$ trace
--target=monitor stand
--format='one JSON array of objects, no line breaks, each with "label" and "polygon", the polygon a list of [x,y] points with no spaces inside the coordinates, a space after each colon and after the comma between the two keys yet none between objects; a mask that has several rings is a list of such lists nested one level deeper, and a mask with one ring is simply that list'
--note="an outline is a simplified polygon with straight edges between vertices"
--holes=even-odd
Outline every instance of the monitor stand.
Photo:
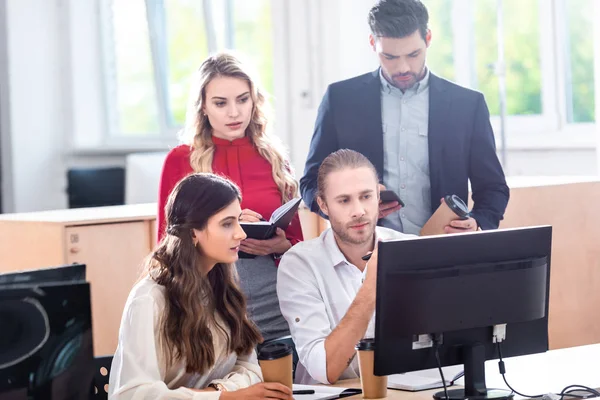
[{"label": "monitor stand", "polygon": [[[464,389],[453,389],[448,391],[448,400],[505,400],[513,398],[513,392],[502,389],[487,389],[485,381],[485,347],[479,343],[474,343],[476,344],[463,346],[463,354],[465,386]],[[444,391],[433,394],[434,400],[447,400]]]}]

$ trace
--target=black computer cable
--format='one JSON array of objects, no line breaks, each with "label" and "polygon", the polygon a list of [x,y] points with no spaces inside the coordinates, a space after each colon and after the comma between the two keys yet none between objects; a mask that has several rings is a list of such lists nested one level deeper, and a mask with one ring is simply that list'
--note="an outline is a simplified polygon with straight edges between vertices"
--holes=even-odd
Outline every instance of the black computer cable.
[{"label": "black computer cable", "polygon": [[[593,396],[600,396],[600,392],[592,388],[582,385],[569,385],[561,391],[559,395],[561,400],[566,396],[584,399]],[[574,393],[576,392],[581,392],[588,393],[588,395],[579,395]]]},{"label": "black computer cable", "polygon": [[[569,385],[562,390],[557,396],[561,396],[559,400],[564,400],[564,397],[567,396],[585,399],[587,396],[575,394],[574,392],[581,392],[588,393],[591,395],[600,397],[600,392],[592,388],[582,385]],[[542,398],[546,394],[534,395],[533,396],[520,393],[510,386],[505,376],[506,370],[503,359],[502,354],[501,346],[501,342],[497,342],[497,346],[499,358],[498,367],[499,365],[499,371],[507,387],[513,392],[522,397],[529,398]]]},{"label": "black computer cable", "polygon": [[441,339],[439,334],[435,334],[437,335],[431,335],[432,337],[434,351],[438,369],[439,371],[444,391],[445,399],[445,400],[449,400],[446,382],[445,379],[441,364],[441,361],[439,355],[439,346]]}]

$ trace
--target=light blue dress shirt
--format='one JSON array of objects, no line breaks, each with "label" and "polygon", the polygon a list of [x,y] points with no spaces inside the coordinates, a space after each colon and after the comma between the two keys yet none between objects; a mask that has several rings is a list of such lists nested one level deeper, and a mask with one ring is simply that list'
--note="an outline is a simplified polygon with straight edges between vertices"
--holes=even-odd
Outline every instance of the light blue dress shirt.
[{"label": "light blue dress shirt", "polygon": [[395,191],[405,203],[405,207],[382,220],[383,226],[405,233],[418,235],[421,228],[431,216],[430,180],[429,165],[428,137],[429,95],[429,69],[423,79],[404,93],[386,80],[380,70],[381,87],[382,119],[384,138],[384,171],[383,182],[387,189]]}]

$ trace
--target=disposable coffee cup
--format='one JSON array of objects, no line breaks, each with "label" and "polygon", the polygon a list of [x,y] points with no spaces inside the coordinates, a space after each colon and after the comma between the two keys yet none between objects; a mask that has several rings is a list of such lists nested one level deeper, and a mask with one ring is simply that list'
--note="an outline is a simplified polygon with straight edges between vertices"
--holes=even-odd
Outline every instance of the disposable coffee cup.
[{"label": "disposable coffee cup", "polygon": [[362,339],[356,346],[357,353],[358,353],[361,384],[364,399],[376,399],[385,398],[387,395],[387,376],[378,376],[374,375],[374,354],[375,346],[374,339]]},{"label": "disposable coffee cup", "polygon": [[444,202],[442,202],[435,212],[422,228],[420,232],[420,236],[426,236],[431,235],[444,234],[444,227],[450,224],[451,221],[456,220],[464,220],[469,218],[469,211],[467,206],[461,198],[455,195],[448,195],[444,197]]},{"label": "disposable coffee cup", "polygon": [[262,371],[264,382],[278,382],[292,389],[293,381],[293,360],[292,355],[293,351],[292,347],[288,344],[280,342],[275,342],[262,346],[258,354],[258,361]]}]

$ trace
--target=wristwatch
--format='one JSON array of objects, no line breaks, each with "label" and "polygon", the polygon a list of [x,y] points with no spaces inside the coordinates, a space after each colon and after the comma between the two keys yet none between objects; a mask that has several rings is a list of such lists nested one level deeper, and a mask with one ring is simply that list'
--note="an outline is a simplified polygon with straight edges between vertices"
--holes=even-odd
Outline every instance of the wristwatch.
[{"label": "wristwatch", "polygon": [[227,391],[227,390],[223,384],[219,383],[211,383],[206,386],[213,388],[217,391],[221,392],[223,391]]}]

